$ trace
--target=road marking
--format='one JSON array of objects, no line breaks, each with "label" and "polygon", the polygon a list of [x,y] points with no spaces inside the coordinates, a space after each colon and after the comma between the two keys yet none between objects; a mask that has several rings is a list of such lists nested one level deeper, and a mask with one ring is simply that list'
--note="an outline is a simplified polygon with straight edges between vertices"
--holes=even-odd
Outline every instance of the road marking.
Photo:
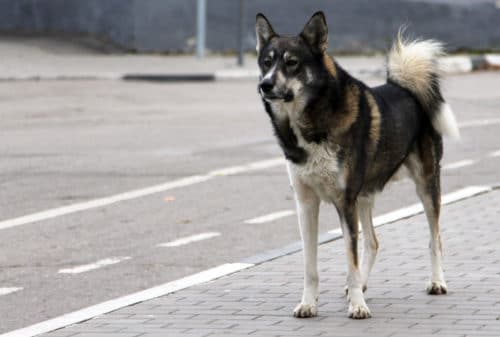
[{"label": "road marking", "polygon": [[477,160],[465,159],[467,160],[463,160],[459,161],[444,165],[442,167],[443,170],[452,170],[464,167],[473,165],[477,163],[479,161]]},{"label": "road marking", "polygon": [[178,239],[170,242],[159,244],[156,246],[161,247],[176,247],[199,241],[206,240],[215,237],[220,236],[221,234],[217,232],[205,232],[207,233],[202,233]]},{"label": "road marking", "polygon": [[112,257],[110,258],[106,258],[90,264],[82,265],[71,268],[64,269],[60,269],[57,273],[66,274],[77,274],[86,272],[101,268],[107,266],[119,263],[123,261],[131,259],[131,257]]},{"label": "road marking", "polygon": [[280,157],[266,160],[258,161],[243,165],[224,168],[212,171],[204,175],[195,175],[157,185],[130,191],[106,197],[60,207],[6,220],[0,222],[0,230],[37,222],[65,215],[110,205],[116,203],[143,197],[173,189],[197,184],[211,180],[221,176],[225,176],[261,170],[285,164],[285,159]]},{"label": "road marking", "polygon": [[0,337],[30,337],[56,330],[75,323],[81,322],[106,313],[128,306],[155,298],[199,284],[208,282],[216,279],[248,268],[254,266],[254,264],[246,263],[231,263],[225,264],[170,282],[151,288],[95,305],[54,318],[23,328],[0,335]]},{"label": "road marking", "polygon": [[274,167],[284,165],[286,164],[286,160],[283,157],[273,158],[273,159],[258,161],[250,163],[243,165],[230,167],[214,170],[208,173],[209,176],[213,177],[233,175],[248,172],[254,171],[261,170]]},{"label": "road marking", "polygon": [[488,155],[488,157],[499,157],[500,155],[500,150],[498,150],[496,151],[490,152]]},{"label": "road marking", "polygon": [[295,211],[291,210],[282,210],[258,217],[251,219],[243,221],[248,224],[259,224],[273,221],[281,218],[290,216],[295,214]]},{"label": "road marking", "polygon": [[[387,224],[417,215],[424,212],[423,207],[421,203],[417,203],[381,215],[373,218],[374,227],[378,227]],[[441,196],[441,204],[445,205],[449,204],[491,191],[491,187],[487,186],[470,186]],[[327,232],[331,234],[338,234],[342,231],[338,228]]]},{"label": "road marking", "polygon": [[459,128],[463,128],[478,127],[492,125],[496,124],[500,124],[500,119],[498,118],[495,118],[491,119],[471,120],[458,123],[459,127]]},{"label": "road marking", "polygon": [[22,290],[24,289],[21,287],[2,287],[4,288],[0,288],[0,296],[6,295],[12,293]]},{"label": "road marking", "polygon": [[[0,335],[0,337],[30,337],[56,330],[70,325],[75,324],[118,309],[155,298],[199,284],[214,280],[221,277],[255,266],[255,263],[230,263],[218,266],[181,279],[105,302],[26,327]],[[447,204],[491,191],[492,188],[485,186],[472,186],[447,194],[442,197],[442,204]],[[415,215],[414,205],[382,215],[375,218],[378,226],[406,218]],[[340,233],[340,229],[336,229],[329,232]]]}]

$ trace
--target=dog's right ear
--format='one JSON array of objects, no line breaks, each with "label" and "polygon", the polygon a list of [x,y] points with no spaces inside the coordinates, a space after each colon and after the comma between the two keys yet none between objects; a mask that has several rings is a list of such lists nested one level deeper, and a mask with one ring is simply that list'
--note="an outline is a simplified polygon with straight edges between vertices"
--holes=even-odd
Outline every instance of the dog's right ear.
[{"label": "dog's right ear", "polygon": [[256,17],[256,22],[255,26],[256,34],[256,39],[257,43],[256,47],[257,53],[260,53],[261,49],[267,44],[272,37],[277,36],[273,29],[271,25],[267,19],[262,13],[258,13]]}]

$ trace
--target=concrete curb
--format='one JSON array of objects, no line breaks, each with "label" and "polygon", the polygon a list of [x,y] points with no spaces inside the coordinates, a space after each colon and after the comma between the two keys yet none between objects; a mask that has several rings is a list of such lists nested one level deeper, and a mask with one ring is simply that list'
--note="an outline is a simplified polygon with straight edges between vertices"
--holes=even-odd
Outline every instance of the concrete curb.
[{"label": "concrete curb", "polygon": [[[257,80],[260,74],[258,70],[240,69],[234,69],[232,70],[222,70],[211,73],[199,74],[171,74],[159,74],[155,75],[147,74],[127,74],[121,77],[122,80],[137,81],[171,82],[191,82],[202,81],[206,82],[236,80]],[[500,54],[484,54],[483,55],[471,56],[465,55],[447,56],[442,58],[438,61],[440,69],[446,74],[460,74],[473,72],[475,71],[500,70]],[[355,76],[363,75],[382,76],[385,74],[385,69],[361,69],[351,73]]]},{"label": "concrete curb", "polygon": [[[42,74],[37,73],[20,75],[4,75],[0,74],[0,82],[13,81],[31,81],[56,80],[60,81],[69,80],[111,80],[134,81],[142,81],[162,83],[191,82],[243,81],[257,81],[260,75],[258,69],[250,69],[246,68],[240,69],[224,69],[211,72],[163,73],[148,72],[142,73],[138,72],[130,73],[117,71],[104,73],[96,72],[79,72],[64,74],[58,74],[54,73]],[[476,71],[485,71],[500,70],[500,54],[484,54],[480,55],[457,55],[442,57],[438,62],[440,67],[445,74],[459,74],[468,73]],[[349,70],[352,75],[358,77],[368,76],[385,77],[386,70],[374,64],[376,66]]]}]

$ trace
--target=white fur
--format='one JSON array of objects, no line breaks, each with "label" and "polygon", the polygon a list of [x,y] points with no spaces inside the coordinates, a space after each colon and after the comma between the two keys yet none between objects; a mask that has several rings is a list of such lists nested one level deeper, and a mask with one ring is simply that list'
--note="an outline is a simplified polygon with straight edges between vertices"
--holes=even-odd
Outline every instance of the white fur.
[{"label": "white fur", "polygon": [[441,105],[440,111],[433,117],[432,124],[436,131],[438,131],[441,135],[449,137],[454,140],[460,139],[460,134],[458,126],[453,112],[451,108],[446,102]]},{"label": "white fur", "polygon": [[361,223],[363,231],[363,256],[361,264],[361,275],[363,287],[367,287],[367,283],[369,275],[374,264],[378,249],[378,245],[373,224],[372,213],[374,202],[374,196],[372,195],[367,197],[360,197],[358,200],[358,205],[359,219]]},{"label": "white fur", "polygon": [[262,74],[265,76],[263,76],[263,80],[265,80],[269,79],[273,77],[275,72],[277,68],[277,67],[276,63],[266,74]]},{"label": "white fur", "polygon": [[[304,265],[304,282],[303,293],[301,301],[294,310],[294,315],[300,317],[309,317],[317,315],[317,304],[319,293],[319,279],[317,267],[318,222],[319,207],[320,201],[312,189],[301,181],[297,176],[290,174],[290,178],[295,191],[295,195],[299,224],[301,234],[303,243]],[[289,163],[287,169],[291,172]]]},{"label": "white fur", "polygon": [[439,74],[439,71],[436,60],[439,56],[444,55],[443,46],[440,42],[433,40],[423,40],[407,41],[403,39],[402,32],[400,32],[388,56],[388,62],[389,78],[412,92],[423,101],[422,103],[426,104],[434,99],[434,92],[429,84],[434,74]]},{"label": "white fur", "polygon": [[[432,106],[432,102],[441,99],[438,93],[433,90],[432,82],[440,73],[436,59],[444,54],[443,46],[440,42],[432,40],[426,40],[404,41],[401,30],[388,56],[388,78],[411,91],[424,106]],[[432,125],[441,135],[449,137],[456,140],[460,138],[459,132],[455,117],[449,105],[443,102],[439,110],[430,112],[432,119]]]}]

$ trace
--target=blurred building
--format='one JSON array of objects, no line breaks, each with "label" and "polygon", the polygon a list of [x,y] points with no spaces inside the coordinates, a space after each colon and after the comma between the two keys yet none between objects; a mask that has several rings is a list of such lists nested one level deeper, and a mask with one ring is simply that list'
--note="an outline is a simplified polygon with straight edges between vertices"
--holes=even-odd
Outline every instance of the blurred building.
[{"label": "blurred building", "polygon": [[[263,12],[270,18],[278,32],[295,34],[314,11],[325,10],[330,28],[330,47],[336,52],[372,52],[386,49],[400,26],[405,24],[413,35],[442,40],[447,44],[449,50],[500,50],[500,0],[306,0],[245,0],[246,9],[245,14],[246,27],[244,44],[247,50],[254,50],[253,24],[256,12]],[[141,52],[193,52],[196,41],[196,0],[0,0],[0,32],[11,34],[46,34],[91,36],[125,49]],[[234,51],[237,46],[237,36],[239,17],[239,0],[207,0],[207,49],[216,52]]]}]

